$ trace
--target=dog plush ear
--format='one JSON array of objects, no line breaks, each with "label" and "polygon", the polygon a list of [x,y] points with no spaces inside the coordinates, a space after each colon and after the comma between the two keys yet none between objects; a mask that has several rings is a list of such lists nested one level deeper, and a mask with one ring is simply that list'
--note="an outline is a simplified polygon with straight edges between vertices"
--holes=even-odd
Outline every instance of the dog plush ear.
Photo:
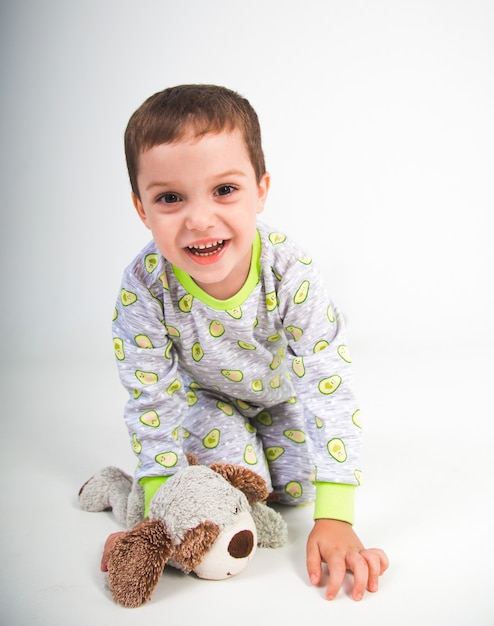
[{"label": "dog plush ear", "polygon": [[183,541],[179,545],[175,547],[173,558],[189,572],[193,570],[202,560],[204,556],[209,550],[220,534],[221,531],[218,525],[206,520],[194,528],[188,530],[184,535]]},{"label": "dog plush ear", "polygon": [[147,519],[118,537],[108,556],[108,569],[110,590],[116,602],[126,607],[138,607],[150,598],[162,575],[164,567],[173,550],[172,542],[162,522],[158,520],[151,520]]},{"label": "dog plush ear", "polygon": [[250,505],[254,504],[258,502],[266,500],[269,494],[266,483],[262,477],[250,469],[241,466],[220,462],[211,465],[211,469],[220,475],[236,488],[243,492],[247,498]]}]

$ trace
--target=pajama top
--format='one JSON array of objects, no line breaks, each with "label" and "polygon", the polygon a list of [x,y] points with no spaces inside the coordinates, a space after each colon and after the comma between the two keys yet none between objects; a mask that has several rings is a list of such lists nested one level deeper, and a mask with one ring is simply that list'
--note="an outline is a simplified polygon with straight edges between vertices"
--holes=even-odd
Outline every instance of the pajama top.
[{"label": "pajama top", "polygon": [[[218,399],[218,411],[227,417],[233,409],[251,420],[266,414],[270,407],[298,403],[303,406],[304,427],[294,431],[281,431],[279,444],[264,451],[269,464],[283,454],[285,437],[304,444],[312,472],[309,478],[317,485],[360,485],[359,455],[361,439],[360,412],[353,392],[349,351],[345,343],[343,319],[327,294],[322,276],[309,256],[285,235],[259,222],[249,275],[242,289],[227,301],[216,300],[200,289],[193,279],[167,261],[159,252],[154,242],[150,242],[125,270],[113,320],[114,348],[121,380],[130,395],[124,413],[133,449],[139,460],[135,479],[170,475],[188,463],[184,453],[184,439],[188,434],[184,424],[190,407],[198,401],[197,390],[206,390]],[[221,435],[220,429],[212,428],[204,442],[205,447],[214,448]],[[244,460],[249,465],[249,449]],[[292,489],[292,495],[296,501],[297,493]]]}]

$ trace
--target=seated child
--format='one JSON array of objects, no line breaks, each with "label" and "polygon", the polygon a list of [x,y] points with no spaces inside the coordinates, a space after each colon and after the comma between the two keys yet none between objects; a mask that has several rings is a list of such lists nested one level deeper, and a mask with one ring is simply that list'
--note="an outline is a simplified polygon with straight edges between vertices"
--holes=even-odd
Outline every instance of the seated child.
[{"label": "seated child", "polygon": [[[203,465],[221,461],[249,466],[267,481],[272,501],[293,505],[315,501],[314,525],[307,542],[307,570],[312,584],[321,582],[323,561],[330,571],[326,598],[335,598],[348,568],[354,575],[353,598],[359,601],[366,590],[377,591],[379,575],[387,568],[387,557],[380,549],[365,549],[352,527],[354,492],[360,481],[359,457],[361,434],[359,410],[352,388],[349,353],[340,314],[327,295],[323,279],[308,254],[282,233],[257,220],[264,209],[271,179],[265,168],[258,117],[248,101],[230,89],[209,85],[181,85],[153,95],[132,115],[125,132],[125,148],[134,206],[153,239],[130,264],[124,274],[113,323],[115,350],[121,381],[130,393],[124,416],[138,461],[136,476],[144,490],[147,511],[150,499],[167,478],[187,463],[186,452],[194,453]],[[102,565],[113,539],[108,539]]]}]

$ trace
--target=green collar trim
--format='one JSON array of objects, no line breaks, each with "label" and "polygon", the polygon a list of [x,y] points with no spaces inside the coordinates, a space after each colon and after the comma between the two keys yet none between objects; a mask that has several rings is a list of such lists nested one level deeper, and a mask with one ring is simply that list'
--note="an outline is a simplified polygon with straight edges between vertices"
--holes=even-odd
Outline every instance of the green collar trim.
[{"label": "green collar trim", "polygon": [[260,274],[261,238],[257,229],[253,244],[250,267],[248,276],[243,286],[237,293],[227,300],[219,300],[214,298],[201,289],[190,276],[179,268],[172,264],[173,271],[177,279],[187,292],[211,308],[217,310],[227,311],[239,306],[244,303],[259,281]]}]

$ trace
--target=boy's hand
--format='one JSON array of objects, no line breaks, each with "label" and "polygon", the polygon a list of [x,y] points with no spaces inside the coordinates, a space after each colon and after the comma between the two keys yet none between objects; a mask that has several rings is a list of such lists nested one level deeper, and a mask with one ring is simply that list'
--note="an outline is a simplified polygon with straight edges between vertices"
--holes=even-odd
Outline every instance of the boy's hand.
[{"label": "boy's hand", "polygon": [[100,567],[103,572],[108,571],[108,561],[109,553],[111,549],[115,543],[118,537],[123,534],[123,530],[109,535],[105,543]]},{"label": "boy's hand", "polygon": [[361,600],[366,589],[372,593],[378,590],[378,579],[385,571],[390,563],[386,555],[381,549],[365,549],[350,524],[342,521],[327,519],[317,519],[307,541],[307,569],[311,583],[318,586],[322,577],[322,562],[326,563],[329,570],[329,579],[326,592],[326,598],[331,601],[335,598],[342,584],[347,570],[353,571],[354,580],[352,596],[354,600]]}]

